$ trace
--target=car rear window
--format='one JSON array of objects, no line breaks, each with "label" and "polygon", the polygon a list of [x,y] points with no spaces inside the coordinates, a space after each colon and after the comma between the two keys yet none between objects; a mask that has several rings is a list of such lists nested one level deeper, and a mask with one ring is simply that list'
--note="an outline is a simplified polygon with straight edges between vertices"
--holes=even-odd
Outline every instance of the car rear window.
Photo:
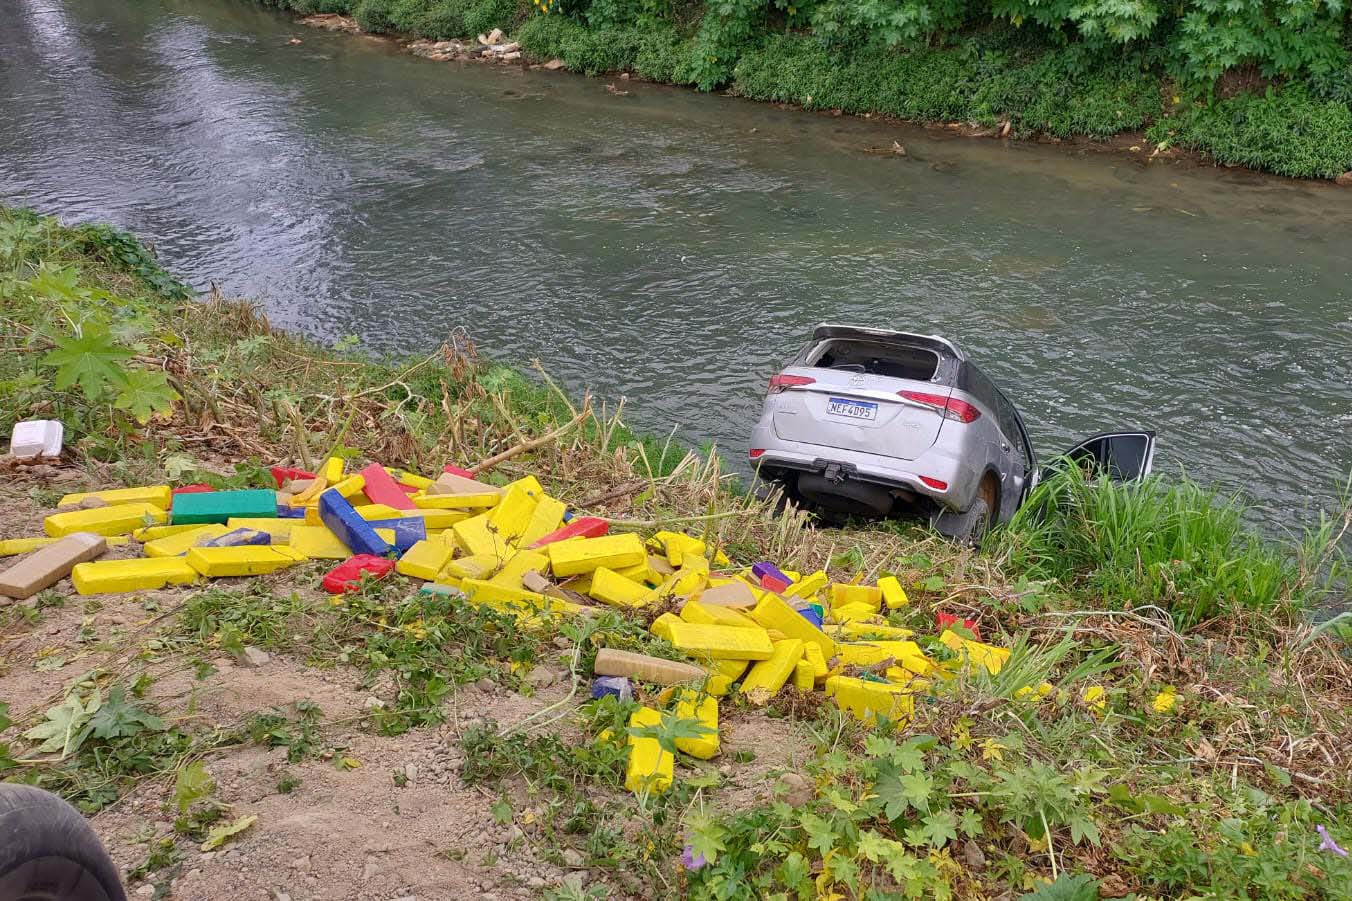
[{"label": "car rear window", "polygon": [[857,340],[832,339],[810,350],[803,363],[807,366],[876,375],[893,378],[923,381],[932,381],[939,366],[939,355],[932,350],[900,344]]}]

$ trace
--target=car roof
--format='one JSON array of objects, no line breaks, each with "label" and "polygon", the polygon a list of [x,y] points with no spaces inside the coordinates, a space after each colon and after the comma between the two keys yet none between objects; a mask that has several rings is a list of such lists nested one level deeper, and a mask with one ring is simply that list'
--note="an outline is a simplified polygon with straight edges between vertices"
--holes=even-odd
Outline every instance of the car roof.
[{"label": "car roof", "polygon": [[946,353],[961,361],[966,361],[966,354],[952,342],[941,336],[920,334],[893,330],[825,323],[817,325],[813,333],[813,340],[820,341],[837,338],[846,338],[880,340],[884,341],[901,339],[908,344],[917,344],[942,353]]}]

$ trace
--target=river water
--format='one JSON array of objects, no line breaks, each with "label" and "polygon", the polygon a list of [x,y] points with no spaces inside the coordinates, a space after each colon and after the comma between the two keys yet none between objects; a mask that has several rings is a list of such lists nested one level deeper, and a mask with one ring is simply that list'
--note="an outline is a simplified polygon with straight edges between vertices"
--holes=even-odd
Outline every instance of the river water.
[{"label": "river water", "polygon": [[[517,68],[435,63],[402,54],[386,42],[313,31],[239,0],[0,0],[0,199],[78,220],[109,220],[153,240],[167,265],[197,285],[260,300],[275,323],[329,341],[353,334],[372,352],[424,352],[461,327],[491,356],[517,362],[537,358],[569,388],[626,398],[632,426],[717,444],[741,461],[767,378],[821,320],[943,333],[965,347],[1019,404],[1044,454],[1102,427],[1147,426],[1160,430],[1159,465],[1252,497],[1268,522],[1291,523],[1331,500],[1352,466],[1352,190],[1018,143],[945,138],[941,133],[812,114],[659,86],[597,80]],[[869,152],[903,141],[908,156]]]}]

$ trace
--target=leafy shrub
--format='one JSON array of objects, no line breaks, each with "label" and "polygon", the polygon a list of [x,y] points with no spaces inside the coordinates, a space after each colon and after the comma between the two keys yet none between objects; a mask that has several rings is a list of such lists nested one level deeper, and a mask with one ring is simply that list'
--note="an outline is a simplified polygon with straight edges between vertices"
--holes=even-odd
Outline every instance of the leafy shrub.
[{"label": "leafy shrub", "polygon": [[945,50],[925,49],[902,53],[834,53],[816,41],[783,35],[746,54],[738,65],[736,87],[743,95],[759,99],[799,103],[810,108],[840,108],[850,112],[878,112],[910,119],[1012,119],[1024,128],[1063,136],[1080,135],[1104,136],[1146,124],[1159,108],[1157,81],[1132,60],[1097,66],[1082,63],[1079,53],[1067,50],[1039,54],[1029,62],[992,50],[971,47]]},{"label": "leafy shrub", "polygon": [[924,42],[937,32],[951,31],[961,25],[969,13],[967,0],[827,0],[813,11],[812,26],[817,36],[829,42],[837,43],[841,41],[875,43],[889,48],[900,45],[915,46]]},{"label": "leafy shrub", "polygon": [[352,15],[357,23],[363,30],[374,33],[383,33],[394,29],[394,24],[391,15],[392,0],[360,0],[352,10]]},{"label": "leafy shrub", "polygon": [[683,42],[675,30],[668,28],[660,28],[643,33],[640,39],[638,50],[634,62],[634,71],[644,78],[659,82],[670,82],[675,80],[676,73],[682,68],[690,51],[690,44]]},{"label": "leafy shrub", "polygon": [[1245,64],[1256,64],[1266,76],[1327,72],[1347,63],[1347,52],[1342,43],[1348,7],[1340,0],[1189,0],[1186,13],[1180,19],[1175,43],[1177,61],[1184,74],[1209,84],[1225,72]]},{"label": "leafy shrub", "polygon": [[1009,119],[1021,129],[1062,136],[1086,135],[1100,138],[1147,124],[1159,113],[1159,79],[1145,71],[1138,60],[1084,53],[1082,47],[1072,47],[1041,55],[1027,65],[1012,66],[1007,63],[983,61],[983,72],[972,99],[971,117],[983,121]]},{"label": "leafy shrub", "polygon": [[1151,141],[1169,143],[1205,152],[1220,163],[1245,165],[1291,176],[1332,178],[1352,168],[1352,111],[1346,104],[1312,98],[1302,86],[1292,86],[1258,95],[1243,95],[1210,104],[1200,104],[1182,109],[1156,125],[1148,132]]},{"label": "leafy shrub", "polygon": [[[396,32],[440,40],[466,36],[471,31],[466,19],[477,6],[472,0],[359,0],[352,12],[353,18],[363,30],[375,33]],[[483,5],[492,6],[492,0],[480,0]]]},{"label": "leafy shrub", "polygon": [[1084,40],[1095,43],[1113,43],[1124,44],[1147,36],[1161,16],[1160,6],[1150,0],[1099,0],[1092,2],[1077,0],[1053,0],[1049,3],[1038,0],[992,0],[991,11],[995,17],[1005,19],[1017,27],[1031,21],[1051,30],[1060,38],[1065,39],[1064,30],[1072,29]]},{"label": "leafy shrub", "polygon": [[591,30],[561,17],[542,16],[529,19],[517,33],[516,38],[531,59],[545,60],[553,58],[560,58],[569,70],[592,75],[632,69],[641,49],[645,34],[633,29]]},{"label": "leafy shrub", "polygon": [[495,28],[509,30],[517,18],[519,9],[517,0],[480,0],[468,8],[464,15],[465,35],[469,36],[488,33]]},{"label": "leafy shrub", "polygon": [[592,27],[602,29],[637,27],[644,29],[652,29],[665,21],[669,11],[669,5],[661,0],[591,0],[584,14],[585,21]]},{"label": "leafy shrub", "polygon": [[711,90],[730,81],[739,57],[752,42],[765,18],[765,4],[756,0],[721,0],[708,7],[689,52],[677,68],[675,81],[694,85],[701,90]]},{"label": "leafy shrub", "polygon": [[1309,83],[1311,92],[1318,98],[1333,101],[1347,105],[1352,106],[1352,61],[1343,66],[1312,76]]},{"label": "leafy shrub", "polygon": [[560,16],[537,16],[529,19],[521,27],[515,36],[527,57],[538,62],[556,58],[562,58],[565,43],[585,30],[582,25]]}]

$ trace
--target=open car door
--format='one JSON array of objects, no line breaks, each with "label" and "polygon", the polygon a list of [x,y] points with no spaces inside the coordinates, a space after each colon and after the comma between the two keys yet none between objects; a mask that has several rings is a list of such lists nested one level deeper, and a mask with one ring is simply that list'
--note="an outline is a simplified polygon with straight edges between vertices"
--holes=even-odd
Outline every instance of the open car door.
[{"label": "open car door", "polygon": [[1152,470],[1156,435],[1155,431],[1139,430],[1101,433],[1081,442],[1065,452],[1065,458],[1083,467],[1091,475],[1105,475],[1114,482],[1124,482],[1145,478]]}]

